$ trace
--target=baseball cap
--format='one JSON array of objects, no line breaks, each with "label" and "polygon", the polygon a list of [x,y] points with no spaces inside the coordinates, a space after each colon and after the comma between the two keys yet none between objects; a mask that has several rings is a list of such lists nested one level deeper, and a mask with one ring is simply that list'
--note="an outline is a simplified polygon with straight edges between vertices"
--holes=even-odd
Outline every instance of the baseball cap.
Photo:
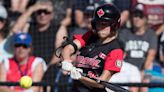
[{"label": "baseball cap", "polygon": [[132,14],[134,16],[138,16],[142,18],[147,16],[146,15],[144,12],[144,8],[142,4],[140,4],[136,5],[137,6],[133,9]]},{"label": "baseball cap", "polygon": [[8,15],[6,8],[4,6],[0,5],[0,18],[7,19]]},{"label": "baseball cap", "polygon": [[23,44],[27,46],[30,46],[32,43],[32,38],[30,34],[26,33],[19,33],[15,35],[15,39],[14,43],[15,45],[18,44]]}]

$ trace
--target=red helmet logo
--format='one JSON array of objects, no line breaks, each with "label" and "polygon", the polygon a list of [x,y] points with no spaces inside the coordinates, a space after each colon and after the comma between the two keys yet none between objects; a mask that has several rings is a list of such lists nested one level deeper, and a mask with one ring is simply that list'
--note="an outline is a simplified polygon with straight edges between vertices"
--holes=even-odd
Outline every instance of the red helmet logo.
[{"label": "red helmet logo", "polygon": [[101,17],[106,13],[102,10],[104,9],[99,9],[97,12],[98,16]]}]

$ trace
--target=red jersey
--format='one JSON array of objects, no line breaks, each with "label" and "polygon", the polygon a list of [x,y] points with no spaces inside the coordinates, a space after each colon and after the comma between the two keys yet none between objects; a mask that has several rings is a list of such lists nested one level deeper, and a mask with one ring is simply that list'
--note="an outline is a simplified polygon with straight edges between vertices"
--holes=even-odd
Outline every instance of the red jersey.
[{"label": "red jersey", "polygon": [[[27,64],[19,65],[14,58],[7,59],[3,62],[7,73],[6,76],[6,81],[9,82],[19,82],[20,78],[25,75],[27,75],[31,77],[33,76],[32,74],[36,67],[39,63],[43,63],[44,69],[44,70],[46,69],[45,62],[42,58],[31,56],[30,56],[28,60],[28,63]],[[11,89],[20,90],[25,90],[23,89],[22,88],[17,86],[18,87],[11,87]]]},{"label": "red jersey", "polygon": [[100,76],[103,70],[107,70],[117,72],[119,72],[121,68],[122,65],[123,55],[124,57],[123,48],[121,43],[118,39],[114,39],[114,40],[110,42],[105,44],[101,44],[98,39],[98,36],[96,35],[92,32],[87,32],[84,36],[78,35],[74,36],[76,39],[80,41],[82,47],[79,52],[75,61],[76,61],[76,66],[83,69],[83,72],[87,74],[89,76],[93,77],[93,74],[96,77]]}]

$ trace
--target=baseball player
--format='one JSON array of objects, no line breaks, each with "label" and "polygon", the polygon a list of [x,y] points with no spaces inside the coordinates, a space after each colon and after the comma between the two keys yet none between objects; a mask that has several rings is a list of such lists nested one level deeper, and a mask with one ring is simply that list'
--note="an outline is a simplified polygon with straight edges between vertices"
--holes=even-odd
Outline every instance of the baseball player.
[{"label": "baseball player", "polygon": [[[120,15],[119,11],[114,5],[106,4],[107,5],[103,5],[96,8],[92,21],[92,25],[93,31],[90,31],[84,34],[83,36],[79,35],[75,35],[73,41],[69,40],[66,43],[63,47],[61,54],[62,60],[63,58],[62,65],[63,73],[66,74],[70,74],[71,78],[75,80],[74,83],[72,92],[106,92],[105,88],[103,85],[99,84],[95,81],[95,79],[99,79],[104,81],[108,81],[111,77],[114,74],[120,71],[122,65],[123,55],[123,51],[121,43],[117,38],[117,29],[119,28],[120,22]],[[77,54],[76,59],[72,60],[71,56],[76,53]],[[82,76],[82,74],[84,74],[87,76]]]}]

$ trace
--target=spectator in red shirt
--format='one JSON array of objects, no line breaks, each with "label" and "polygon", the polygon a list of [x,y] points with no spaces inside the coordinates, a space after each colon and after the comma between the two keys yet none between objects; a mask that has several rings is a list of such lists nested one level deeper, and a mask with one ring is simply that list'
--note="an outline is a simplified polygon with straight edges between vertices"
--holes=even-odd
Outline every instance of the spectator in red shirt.
[{"label": "spectator in red shirt", "polygon": [[[32,44],[32,39],[30,35],[25,33],[19,33],[21,34],[16,34],[14,41],[14,57],[0,61],[0,81],[5,82],[19,82],[19,81],[21,77],[26,75],[31,77],[34,83],[35,82],[40,82],[44,73],[44,72],[46,69],[46,65],[45,61],[41,58],[39,57],[31,56]],[[40,88],[38,87],[32,87],[28,89],[24,89],[20,87],[16,86],[9,87],[5,86],[0,86],[0,91],[3,92],[39,92]]]}]

